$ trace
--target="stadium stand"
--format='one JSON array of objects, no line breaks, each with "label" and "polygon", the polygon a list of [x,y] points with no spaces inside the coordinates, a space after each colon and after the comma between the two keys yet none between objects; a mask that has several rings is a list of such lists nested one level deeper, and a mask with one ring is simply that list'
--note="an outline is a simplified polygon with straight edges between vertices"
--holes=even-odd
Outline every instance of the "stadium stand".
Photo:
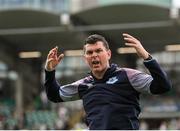
[{"label": "stadium stand", "polygon": [[44,74],[44,64],[48,51],[57,45],[60,52],[64,52],[66,57],[58,67],[56,77],[63,84],[72,82],[86,75],[88,68],[82,59],[82,51],[83,41],[86,36],[90,34],[97,33],[104,35],[110,44],[113,54],[112,62],[115,62],[122,66],[135,68],[146,71],[142,63],[135,54],[122,54],[118,49],[124,47],[124,42],[121,35],[123,32],[127,32],[141,39],[144,47],[158,60],[161,65],[168,73],[168,75],[172,81],[173,87],[172,91],[162,96],[153,96],[143,95],[141,100],[142,112],[140,116],[140,129],[164,129],[162,130],[171,129],[176,130],[180,129],[180,104],[179,100],[180,94],[180,77],[180,55],[179,51],[180,37],[180,29],[179,0],[109,0],[41,0],[0,0],[0,130],[6,130],[21,129],[36,130],[40,129],[44,130],[48,129],[52,130],[59,129],[59,130],[66,129],[88,129],[85,123],[85,114],[83,109],[81,100],[73,102],[55,104],[48,101],[43,88]]}]

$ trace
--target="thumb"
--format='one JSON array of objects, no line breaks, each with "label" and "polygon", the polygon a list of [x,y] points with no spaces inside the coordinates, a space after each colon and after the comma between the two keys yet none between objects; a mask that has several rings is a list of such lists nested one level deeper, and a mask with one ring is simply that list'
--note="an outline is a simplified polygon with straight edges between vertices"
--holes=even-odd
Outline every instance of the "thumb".
[{"label": "thumb", "polygon": [[63,59],[64,55],[65,54],[60,54],[58,57],[58,62],[59,62]]}]

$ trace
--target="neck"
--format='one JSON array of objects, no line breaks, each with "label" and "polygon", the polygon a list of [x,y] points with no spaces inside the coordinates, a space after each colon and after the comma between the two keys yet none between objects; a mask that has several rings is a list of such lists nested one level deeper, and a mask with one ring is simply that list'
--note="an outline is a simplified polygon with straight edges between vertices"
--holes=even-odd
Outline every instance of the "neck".
[{"label": "neck", "polygon": [[108,65],[108,67],[103,70],[104,71],[96,72],[92,72],[95,78],[98,79],[102,79],[105,73],[109,67]]}]

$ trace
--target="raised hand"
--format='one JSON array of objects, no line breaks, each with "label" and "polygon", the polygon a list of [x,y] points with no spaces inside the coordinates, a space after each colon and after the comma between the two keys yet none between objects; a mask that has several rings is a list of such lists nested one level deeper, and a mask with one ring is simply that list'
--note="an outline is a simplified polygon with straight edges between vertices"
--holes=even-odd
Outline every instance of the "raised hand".
[{"label": "raised hand", "polygon": [[60,62],[64,56],[64,54],[60,54],[59,57],[57,51],[58,53],[58,48],[56,45],[56,47],[50,50],[48,55],[47,58],[45,66],[45,68],[48,72],[49,71],[55,70],[56,67]]},{"label": "raised hand", "polygon": [[142,57],[143,59],[147,59],[149,57],[149,53],[145,50],[140,41],[134,37],[126,33],[123,33],[124,39],[126,41],[125,45],[135,48],[136,52],[137,52],[138,56]]}]

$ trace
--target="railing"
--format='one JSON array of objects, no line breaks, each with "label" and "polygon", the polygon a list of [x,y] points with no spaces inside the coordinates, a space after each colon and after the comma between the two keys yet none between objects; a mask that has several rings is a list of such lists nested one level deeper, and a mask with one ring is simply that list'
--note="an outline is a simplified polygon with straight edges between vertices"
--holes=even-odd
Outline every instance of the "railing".
[{"label": "railing", "polygon": [[106,0],[98,0],[99,4],[102,5],[119,4],[117,3],[122,4],[126,4],[130,3],[135,4],[145,4],[154,5],[166,7],[170,7],[171,5],[171,1],[173,0],[108,0],[110,1]]},{"label": "railing", "polygon": [[69,4],[70,6],[69,1],[71,0],[0,0],[0,10],[4,10],[19,9],[33,9],[47,11],[57,13],[64,12],[68,12],[69,10]]},{"label": "railing", "polygon": [[76,12],[84,10],[95,7],[102,6],[110,5],[115,4],[129,4],[127,3],[136,4],[147,4],[165,7],[170,7],[172,3],[172,0],[132,0],[0,0],[0,10],[13,9],[35,9],[40,10],[53,12],[57,13],[66,12]]},{"label": "railing", "polygon": [[172,4],[172,0],[71,0],[71,2],[73,6],[71,8],[72,12],[77,12],[88,9],[98,7],[105,6],[123,4],[135,4],[150,5],[157,6],[161,7],[170,8]]}]

